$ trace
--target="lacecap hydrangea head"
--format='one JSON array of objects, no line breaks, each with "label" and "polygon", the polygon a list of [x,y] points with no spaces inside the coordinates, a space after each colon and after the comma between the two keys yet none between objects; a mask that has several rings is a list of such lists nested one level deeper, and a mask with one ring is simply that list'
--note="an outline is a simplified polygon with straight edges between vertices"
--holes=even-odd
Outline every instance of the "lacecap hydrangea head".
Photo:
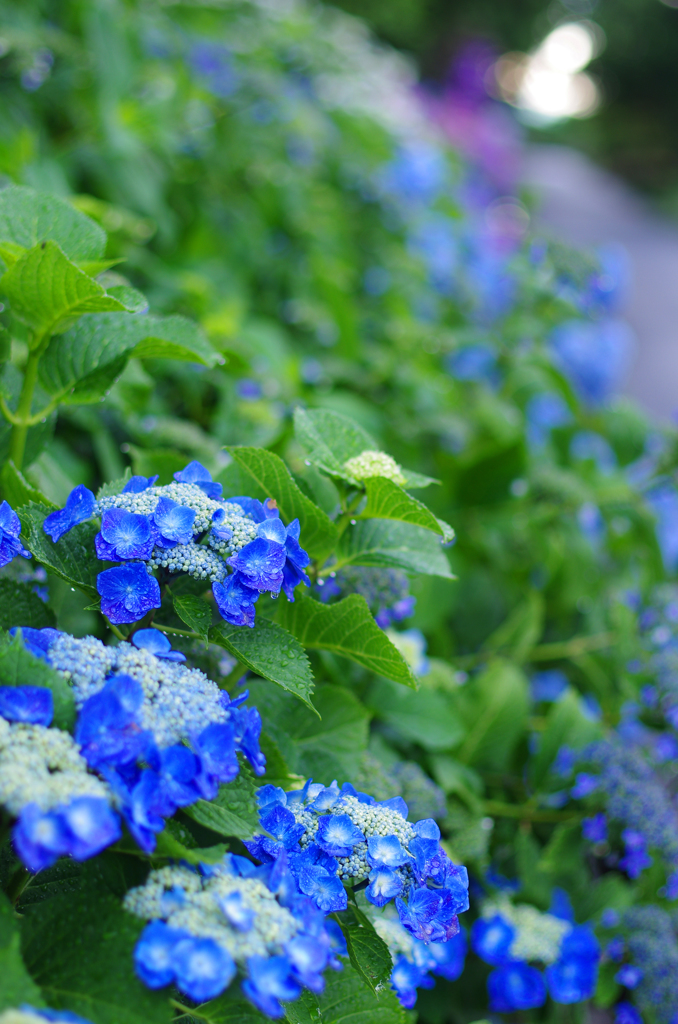
[{"label": "lacecap hydrangea head", "polygon": [[311,899],[299,892],[283,851],[274,860],[258,867],[244,858],[227,854],[219,864],[169,867],[151,872],[144,885],[130,891],[125,898],[125,909],[148,922],[135,949],[135,967],[139,978],[153,990],[173,983],[190,998],[199,1003],[219,996],[240,975],[243,993],[263,1013],[273,1018],[283,1016],[282,1002],[297,1000],[305,987],[318,994],[324,990],[323,972],[328,968],[341,969],[337,955],[346,955],[346,947],[338,925],[327,920]]},{"label": "lacecap hydrangea head", "polygon": [[82,484],[71,492],[64,508],[45,517],[44,530],[56,542],[73,527],[93,517],[100,518],[100,531],[95,538],[96,555],[104,562],[120,563],[104,570],[96,577],[102,612],[115,624],[133,623],[161,605],[161,583],[178,574],[187,574],[210,585],[221,616],[231,624],[254,626],[255,604],[263,591],[277,596],[282,589],[289,601],[294,601],[294,591],[298,583],[311,584],[305,571],[311,560],[300,544],[299,520],[283,525],[274,499],[263,502],[245,496],[223,499],[221,486],[200,463],[194,461],[175,475],[173,483],[157,486],[157,477],[132,476],[119,494],[96,497]]},{"label": "lacecap hydrangea head", "polygon": [[[24,629],[21,634],[27,648],[42,658],[70,684],[77,711],[75,735],[83,762],[104,779],[132,835],[146,853],[155,849],[156,835],[178,808],[216,796],[220,785],[233,781],[240,771],[239,755],[247,758],[256,774],[264,773],[266,763],[259,746],[261,719],[256,708],[245,707],[246,692],[233,700],[200,670],[183,665],[183,655],[173,651],[164,635],[154,630],[139,630],[132,640],[111,648],[92,636],[78,639],[56,630]],[[35,702],[31,714],[47,714]],[[20,695],[32,688],[22,687],[12,691]],[[39,697],[23,696],[24,704]]]},{"label": "lacecap hydrangea head", "polygon": [[[556,1003],[573,1004],[591,998],[596,989],[600,947],[591,929],[574,923],[568,900],[559,892],[550,913],[543,913],[528,904],[512,904],[506,895],[484,902],[480,916],[471,929],[471,946],[477,955],[496,969],[487,978],[491,1009],[501,1012],[534,1008],[544,1004],[548,993]],[[543,973],[535,965],[545,968]]]},{"label": "lacecap hydrangea head", "polygon": [[403,927],[391,907],[387,907],[381,912],[373,911],[370,915],[374,928],[389,948],[393,962],[390,983],[402,1005],[409,1010],[416,1004],[417,988],[430,988],[435,984],[435,977],[442,977],[450,981],[456,980],[463,972],[467,950],[467,939],[463,929],[444,943],[426,942],[416,938]]},{"label": "lacecap hydrangea head", "polygon": [[358,566],[348,566],[336,572],[332,572],[324,578],[318,578],[317,589],[318,595],[323,602],[327,603],[353,593],[358,593],[364,597],[379,626],[384,629],[413,615],[417,599],[409,594],[409,577],[400,570]]},{"label": "lacecap hydrangea head", "polygon": [[379,908],[394,900],[401,924],[411,934],[425,942],[445,942],[459,931],[458,914],[468,909],[468,876],[465,867],[454,865],[440,845],[440,830],[432,818],[413,823],[407,821],[408,807],[400,797],[378,802],[346,782],[340,789],[335,781],[327,787],[308,781],[301,790],[288,792],[268,784],[258,791],[260,822],[269,835],[257,835],[245,844],[253,855],[269,863],[284,849],[288,855],[290,867],[302,891],[327,913],[347,908],[346,886],[367,882],[365,893],[368,901]]}]

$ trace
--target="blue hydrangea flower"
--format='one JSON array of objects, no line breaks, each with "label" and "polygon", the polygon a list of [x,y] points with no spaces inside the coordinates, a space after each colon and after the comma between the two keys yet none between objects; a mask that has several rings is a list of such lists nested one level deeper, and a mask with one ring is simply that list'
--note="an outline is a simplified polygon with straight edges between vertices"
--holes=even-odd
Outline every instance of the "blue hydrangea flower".
[{"label": "blue hydrangea flower", "polygon": [[134,475],[129,479],[122,489],[122,493],[141,493],[154,485],[158,478],[157,474],[148,478],[140,475]]},{"label": "blue hydrangea flower", "polygon": [[97,576],[97,589],[101,599],[101,610],[114,625],[139,621],[149,611],[161,605],[159,584],[142,563],[135,562],[129,565],[119,566],[105,570]]},{"label": "blue hydrangea flower", "polygon": [[20,634],[25,647],[31,654],[44,660],[48,660],[47,653],[51,644],[59,637],[64,634],[57,630],[49,627],[40,629],[36,629],[29,627],[12,627],[9,631],[12,636]]},{"label": "blue hydrangea flower", "polygon": [[178,943],[173,952],[173,969],[178,987],[192,999],[199,1003],[215,998],[229,985],[236,972],[236,967],[229,953],[212,938],[196,938],[188,935]]},{"label": "blue hydrangea flower", "polygon": [[174,473],[174,478],[177,482],[194,484],[198,487],[211,499],[220,499],[224,487],[220,484],[212,481],[211,475],[207,469],[198,462],[194,460],[187,465],[184,469],[178,472]]},{"label": "blue hydrangea flower", "polygon": [[93,517],[95,513],[96,500],[93,493],[83,485],[78,485],[69,495],[65,507],[48,515],[42,527],[55,543],[66,533],[70,531],[73,527]]},{"label": "blue hydrangea flower", "polygon": [[6,565],[19,555],[25,558],[32,558],[31,552],[24,548],[19,539],[21,530],[21,523],[16,513],[5,499],[0,506],[0,567]]},{"label": "blue hydrangea flower", "polygon": [[179,504],[170,498],[164,496],[160,497],[152,516],[152,522],[155,528],[157,544],[164,548],[170,548],[177,544],[186,544],[193,538],[193,525],[197,515],[196,510]]},{"label": "blue hydrangea flower", "polygon": [[370,916],[376,931],[388,946],[394,963],[390,982],[402,1005],[409,1009],[415,1006],[418,988],[431,988],[434,983],[434,976],[439,976],[451,981],[456,980],[463,972],[467,949],[466,937],[462,929],[446,943],[425,943],[413,937],[390,912],[372,912]]},{"label": "blue hydrangea flower", "polygon": [[255,610],[254,606],[260,595],[259,591],[246,584],[245,578],[240,573],[236,572],[223,583],[217,582],[212,583],[212,591],[220,614],[225,621],[233,625],[246,625],[253,628],[255,620]]},{"label": "blue hydrangea flower", "polygon": [[54,710],[52,691],[44,687],[24,686],[11,687],[7,686],[0,686],[0,716],[8,721],[23,722],[45,726],[50,726],[53,719]]},{"label": "blue hydrangea flower", "polygon": [[156,629],[149,628],[147,629],[137,630],[132,637],[132,642],[136,648],[145,650],[159,658],[179,663],[186,661],[186,656],[182,652],[172,650],[170,641],[163,633]]},{"label": "blue hydrangea flower", "polygon": [[249,958],[247,965],[249,977],[243,984],[243,991],[260,1010],[271,1017],[282,1017],[284,1012],[280,1001],[290,1002],[298,999],[301,994],[301,987],[292,976],[289,957],[264,957],[258,956]]},{"label": "blue hydrangea flower", "polygon": [[511,960],[510,949],[516,937],[516,931],[512,924],[501,915],[497,914],[488,919],[481,918],[475,922],[471,930],[471,944],[474,951],[486,962],[492,965],[501,965]]},{"label": "blue hydrangea flower", "polygon": [[584,818],[582,822],[582,835],[589,841],[595,843],[602,843],[607,841],[608,828],[606,815],[600,812],[590,818]]},{"label": "blue hydrangea flower", "polygon": [[148,517],[113,507],[103,513],[100,533],[95,536],[95,549],[98,558],[107,561],[117,561],[149,558],[156,540]]},{"label": "blue hydrangea flower", "polygon": [[537,1008],[545,1003],[547,995],[546,987],[543,976],[538,970],[523,963],[518,962],[503,965],[492,971],[488,979],[488,990],[490,998],[490,1010],[502,1012]]},{"label": "blue hydrangea flower", "polygon": [[36,873],[53,864],[60,856],[67,855],[81,861],[94,856],[121,837],[121,831],[118,817],[106,801],[97,797],[82,796],[61,807],[46,811],[34,803],[25,804],[12,833],[13,843],[19,857],[29,870]]},{"label": "blue hydrangea flower", "polygon": [[643,1019],[639,1012],[633,1005],[626,1001],[622,1001],[615,1006],[615,1024],[644,1024]]}]

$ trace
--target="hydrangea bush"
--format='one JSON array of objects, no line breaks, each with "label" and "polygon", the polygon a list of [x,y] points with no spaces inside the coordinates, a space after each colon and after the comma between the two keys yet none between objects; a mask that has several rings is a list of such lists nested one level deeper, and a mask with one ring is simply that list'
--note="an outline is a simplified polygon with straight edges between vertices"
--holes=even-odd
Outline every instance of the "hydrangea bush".
[{"label": "hydrangea bush", "polygon": [[462,1024],[519,1012],[526,1024],[594,1013],[608,1024],[675,1024],[676,805],[675,591],[678,446],[673,428],[655,428],[616,393],[632,344],[619,312],[625,271],[618,253],[578,254],[530,235],[528,214],[489,151],[467,163],[448,147],[418,101],[406,63],[372,43],[355,20],[320,6],[239,0],[224,7],[65,2],[52,10],[4,2],[0,129],[1,386],[0,391],[0,801],[2,805],[0,1011],[10,1024],[50,1020],[145,1024],[184,1020],[392,1024]]}]

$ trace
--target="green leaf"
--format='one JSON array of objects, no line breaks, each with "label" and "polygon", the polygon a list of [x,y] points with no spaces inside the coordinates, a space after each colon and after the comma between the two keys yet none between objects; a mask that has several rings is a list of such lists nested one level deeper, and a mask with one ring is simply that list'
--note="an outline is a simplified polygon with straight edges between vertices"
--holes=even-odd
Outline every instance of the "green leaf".
[{"label": "green leaf", "polygon": [[383,679],[375,683],[370,689],[367,702],[377,716],[406,739],[416,742],[428,750],[435,751],[449,750],[460,742],[466,731],[455,702],[453,695],[423,687],[414,693]]},{"label": "green leaf", "polygon": [[230,447],[226,448],[239,466],[243,468],[257,484],[263,497],[272,497],[276,502],[282,518],[288,523],[297,517],[300,524],[300,544],[314,558],[324,558],[332,551],[337,539],[337,527],[300,489],[283,461],[275,454],[260,448]]},{"label": "green leaf", "polygon": [[55,241],[47,241],[31,249],[17,261],[0,280],[0,288],[10,301],[13,314],[34,331],[36,343],[54,333],[70,319],[85,313],[124,310],[124,306],[117,299],[107,296],[103,287],[69,261]]},{"label": "green leaf", "polygon": [[4,497],[15,510],[32,501],[35,502],[49,504],[48,500],[37,488],[33,487],[21,472],[17,470],[12,460],[6,460],[0,472],[0,484]]},{"label": "green leaf", "polygon": [[129,467],[127,467],[122,477],[104,484],[100,487],[96,493],[96,497],[97,501],[104,497],[111,496],[116,496],[122,493],[125,486],[132,477],[132,473]]},{"label": "green leaf", "polygon": [[374,992],[388,982],[393,966],[393,960],[386,944],[376,931],[371,921],[355,906],[349,905],[348,910],[332,915],[340,925],[345,938],[351,963],[367,986]]},{"label": "green leaf", "polygon": [[534,784],[538,786],[543,782],[561,746],[566,745],[576,749],[584,747],[600,735],[600,726],[585,715],[582,706],[581,697],[569,687],[553,705],[547,717],[546,727],[541,735],[539,747],[530,764],[530,774]]},{"label": "green leaf", "polygon": [[197,1008],[195,1017],[197,1024],[202,1024],[203,1020],[207,1024],[269,1024],[270,1018],[259,1011],[241,993],[236,985],[232,985],[222,996],[207,1003],[200,1004]]},{"label": "green leaf", "polygon": [[0,628],[7,629],[19,625],[39,629],[47,627],[54,627],[56,623],[54,612],[33,590],[34,584],[20,582],[7,578],[0,578]]},{"label": "green leaf", "polygon": [[544,624],[545,604],[543,594],[536,590],[530,590],[523,601],[519,603],[504,621],[484,642],[482,650],[505,653],[517,662],[522,662],[541,637]]},{"label": "green leaf", "polygon": [[193,804],[182,808],[183,812],[202,825],[226,837],[249,838],[260,828],[259,824],[255,794],[256,788],[252,774],[248,769],[241,765],[240,773],[233,782],[220,786],[217,796],[213,801],[199,800]]},{"label": "green leaf", "polygon": [[307,597],[299,598],[293,603],[281,603],[278,610],[278,619],[307,649],[326,650],[350,659],[380,675],[416,689],[417,682],[404,658],[376,623],[364,598],[360,595],[352,594],[335,604],[326,605]]},{"label": "green leaf", "polygon": [[341,538],[336,554],[337,562],[331,568],[336,569],[348,565],[372,566],[403,569],[408,572],[439,576],[454,580],[447,557],[441,546],[441,541],[428,529],[393,520],[379,519],[360,520],[348,526]]},{"label": "green leaf", "polygon": [[134,947],[144,923],[123,910],[118,900],[111,895],[85,890],[61,895],[27,907],[21,928],[24,959],[49,1005],[57,1009],[67,1009],[97,1024],[169,1024],[171,1017],[167,993],[151,991],[136,978],[133,965]]},{"label": "green leaf", "polygon": [[100,531],[97,522],[90,521],[79,524],[62,537],[56,545],[44,532],[43,525],[45,518],[54,510],[46,505],[31,503],[17,510],[22,526],[22,537],[26,546],[33,554],[35,558],[51,572],[77,587],[93,598],[98,598],[96,579],[103,565],[95,556],[94,537]]},{"label": "green leaf", "polygon": [[180,316],[164,317],[151,316],[135,317],[123,312],[83,316],[72,328],[51,340],[41,360],[39,371],[40,383],[47,393],[63,400],[82,403],[97,401],[111,386],[124,367],[126,360],[133,355],[144,358],[167,358],[213,365],[220,359],[197,325]]},{"label": "green leaf", "polygon": [[200,848],[188,829],[176,819],[172,818],[166,821],[164,829],[158,834],[154,857],[167,857],[176,860],[182,860],[195,865],[202,863],[219,863],[228,850],[227,844],[217,844],[212,847]]},{"label": "green leaf", "polygon": [[327,971],[325,991],[318,997],[306,991],[300,1001],[285,1006],[286,1017],[290,1024],[406,1024],[408,1016],[390,986],[385,986],[377,993],[373,992],[363,981],[360,975],[350,963],[345,963],[342,972]]},{"label": "green leaf", "polygon": [[106,244],[106,233],[91,219],[73,208],[69,202],[24,186],[11,186],[0,191],[0,239],[28,249],[46,240],[51,240],[57,243],[70,260],[99,260],[103,257]]},{"label": "green leaf", "polygon": [[343,687],[325,684],[318,687],[314,697],[319,716],[299,706],[289,695],[264,683],[255,680],[248,684],[252,701],[259,709],[267,729],[293,772],[328,783],[335,777],[345,782],[355,777],[367,746],[369,713],[355,696]]},{"label": "green leaf", "polygon": [[249,669],[289,691],[312,708],[311,697],[314,685],[313,676],[309,661],[302,646],[285,628],[258,615],[254,627],[234,626],[222,621],[209,629],[209,641],[223,647]]},{"label": "green leaf", "polygon": [[[352,482],[352,478],[346,474],[343,468],[345,462],[367,450],[379,450],[380,446],[376,440],[356,422],[338,413],[324,409],[306,410],[297,405],[294,414],[295,436],[306,451],[311,462],[331,475]],[[440,481],[406,469],[401,469],[408,487],[421,488]]]},{"label": "green leaf", "polygon": [[203,640],[207,640],[209,631],[212,621],[212,609],[205,601],[194,595],[187,594],[185,595],[173,595],[173,601],[174,609],[183,622],[198,634]]},{"label": "green leaf", "polygon": [[19,930],[14,910],[6,896],[0,892],[0,1011],[27,1003],[35,1007],[43,1007],[45,1004],[39,989],[27,970],[21,954]]},{"label": "green leaf", "polygon": [[126,310],[132,313],[138,313],[143,312],[148,309],[149,304],[147,298],[139,290],[127,285],[115,285],[106,289],[106,293],[119,301],[124,306]]},{"label": "green leaf", "polygon": [[71,688],[63,677],[42,659],[35,656],[27,650],[17,634],[11,641],[0,649],[0,685],[13,687],[27,685],[47,688],[52,691],[54,706],[54,726],[67,730],[71,729],[75,721],[76,713],[75,704]]},{"label": "green leaf", "polygon": [[502,770],[506,768],[511,754],[525,728],[529,704],[527,679],[517,667],[508,662],[496,660],[481,673],[466,684],[460,696],[460,704],[467,729],[465,738],[455,753],[457,758],[465,764],[489,770]]},{"label": "green leaf", "polygon": [[422,503],[410,495],[400,486],[386,477],[370,477],[364,481],[367,497],[367,505],[359,515],[360,519],[378,518],[396,520],[425,528],[441,535],[446,544],[454,540],[454,530],[446,523],[439,519]]}]

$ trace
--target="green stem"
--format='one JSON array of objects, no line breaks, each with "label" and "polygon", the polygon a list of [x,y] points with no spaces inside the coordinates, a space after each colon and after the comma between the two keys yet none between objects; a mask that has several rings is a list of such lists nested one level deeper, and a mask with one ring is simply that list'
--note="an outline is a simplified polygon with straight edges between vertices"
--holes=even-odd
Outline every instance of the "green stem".
[{"label": "green stem", "polygon": [[7,885],[6,894],[11,903],[15,904],[30,881],[33,876],[25,867],[21,866],[12,875]]},{"label": "green stem", "polygon": [[118,639],[125,641],[128,638],[119,630],[117,626],[112,623],[105,616],[108,627]]},{"label": "green stem", "polygon": [[194,1009],[188,1007],[174,999],[170,999],[169,1002],[172,1007],[180,1011],[182,1016],[188,1016],[197,1017],[201,1019],[206,1019]]},{"label": "green stem", "polygon": [[526,821],[553,823],[579,819],[581,815],[575,811],[556,811],[540,810],[531,804],[515,805],[500,801],[488,800],[484,802],[484,809],[489,816],[516,818]]},{"label": "green stem", "polygon": [[201,640],[204,638],[194,631],[180,628],[162,625],[153,622],[148,624],[153,628],[165,633],[174,634],[188,637],[192,639]]},{"label": "green stem", "polygon": [[[607,648],[615,645],[618,640],[618,635],[612,631],[604,633],[575,637],[570,640],[538,645],[522,655],[520,661],[535,662],[556,660],[573,659],[587,652]],[[471,669],[492,657],[504,654],[510,657],[512,652],[510,647],[500,647],[495,650],[482,650],[477,653],[453,658],[455,666],[461,669]]]},{"label": "green stem", "polygon": [[29,353],[25,369],[22,387],[16,414],[16,422],[12,432],[10,447],[10,457],[18,471],[22,469],[34,392],[37,381],[39,358],[39,348]]}]

